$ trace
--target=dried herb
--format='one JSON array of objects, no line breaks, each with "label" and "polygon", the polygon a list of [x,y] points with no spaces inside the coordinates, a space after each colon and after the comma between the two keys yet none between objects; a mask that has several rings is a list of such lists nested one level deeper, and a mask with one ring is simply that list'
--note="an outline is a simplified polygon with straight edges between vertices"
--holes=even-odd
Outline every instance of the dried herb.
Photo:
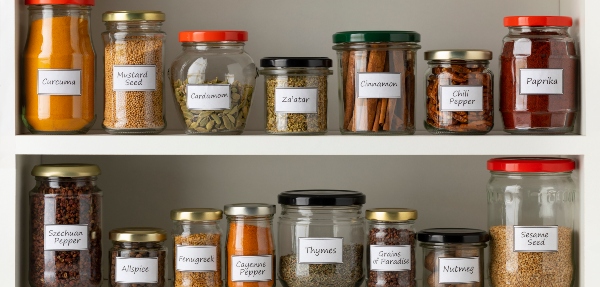
[{"label": "dried herb", "polygon": [[221,269],[221,242],[220,244],[221,235],[216,233],[199,233],[197,234],[182,234],[174,237],[174,260],[177,261],[177,246],[181,245],[184,246],[216,246],[216,256],[215,261],[217,268],[215,272],[193,272],[179,271],[175,268],[175,276],[174,287],[218,287],[222,286]]},{"label": "dried herb", "polygon": [[[387,228],[370,228],[368,237],[370,245],[409,245],[411,248],[411,256],[410,270],[402,271],[377,271],[369,270],[369,275],[367,283],[368,287],[389,287],[393,286],[414,287],[416,286],[416,271],[415,248],[415,233],[409,229],[402,229],[389,227]],[[369,253],[367,258],[371,258],[371,254]]]}]

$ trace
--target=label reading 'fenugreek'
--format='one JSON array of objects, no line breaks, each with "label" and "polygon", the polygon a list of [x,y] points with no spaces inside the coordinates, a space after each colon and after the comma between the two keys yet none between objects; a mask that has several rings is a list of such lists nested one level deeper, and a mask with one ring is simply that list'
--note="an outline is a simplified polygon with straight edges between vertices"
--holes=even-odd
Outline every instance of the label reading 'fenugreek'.
[{"label": "label reading 'fenugreek'", "polygon": [[189,110],[226,110],[231,108],[230,91],[230,85],[228,84],[192,85],[190,83],[187,87],[187,99],[186,103]]},{"label": "label reading 'fenugreek'", "polygon": [[401,98],[401,73],[372,73],[366,72],[364,73],[357,73],[356,89],[358,92],[358,98]]},{"label": "label reading 'fenugreek'", "polygon": [[343,263],[343,258],[342,254],[343,246],[343,238],[298,238],[298,262],[308,264],[322,264]]},{"label": "label reading 'fenugreek'", "polygon": [[152,91],[156,90],[156,65],[113,65],[113,91]]},{"label": "label reading 'fenugreek'", "polygon": [[84,224],[82,225],[44,225],[44,250],[48,251],[63,250],[88,250],[88,225]]},{"label": "label reading 'fenugreek'", "polygon": [[402,271],[411,270],[411,245],[370,245],[370,269],[373,271]]},{"label": "label reading 'fenugreek'", "polygon": [[116,257],[115,270],[115,282],[120,283],[158,283],[158,257],[140,258],[134,258]]},{"label": "label reading 'fenugreek'", "polygon": [[231,279],[235,282],[254,282],[269,281],[273,280],[272,273],[272,255],[265,255],[263,256],[231,256]]},{"label": "label reading 'fenugreek'", "polygon": [[514,226],[514,252],[558,252],[558,226]]},{"label": "label reading 'fenugreek'", "polygon": [[38,76],[37,93],[40,95],[66,95],[81,96],[81,70],[77,69],[38,69]]},{"label": "label reading 'fenugreek'", "polygon": [[520,94],[564,94],[563,85],[563,69],[520,69]]},{"label": "label reading 'fenugreek'", "polygon": [[317,113],[317,103],[318,89],[316,88],[275,88],[275,113]]},{"label": "label reading 'fenugreek'", "polygon": [[450,85],[440,85],[439,87],[441,96],[440,107],[440,111],[483,111],[483,86]]},{"label": "label reading 'fenugreek'", "polygon": [[439,258],[439,282],[437,283],[444,284],[469,283],[474,283],[479,282],[480,278],[479,261],[479,257],[469,257],[467,258]]},{"label": "label reading 'fenugreek'", "polygon": [[216,258],[217,254],[216,246],[190,246],[176,245],[176,256],[175,262],[177,271],[190,272],[213,272],[217,270]]}]

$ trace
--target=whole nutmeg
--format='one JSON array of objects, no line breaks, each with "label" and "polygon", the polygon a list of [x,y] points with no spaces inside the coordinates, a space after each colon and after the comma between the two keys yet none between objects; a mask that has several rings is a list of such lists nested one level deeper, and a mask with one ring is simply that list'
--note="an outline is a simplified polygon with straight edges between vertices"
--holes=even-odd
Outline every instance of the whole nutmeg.
[{"label": "whole nutmeg", "polygon": [[456,257],[478,257],[480,256],[478,248],[474,248],[470,249],[457,249],[455,253],[456,255]]}]

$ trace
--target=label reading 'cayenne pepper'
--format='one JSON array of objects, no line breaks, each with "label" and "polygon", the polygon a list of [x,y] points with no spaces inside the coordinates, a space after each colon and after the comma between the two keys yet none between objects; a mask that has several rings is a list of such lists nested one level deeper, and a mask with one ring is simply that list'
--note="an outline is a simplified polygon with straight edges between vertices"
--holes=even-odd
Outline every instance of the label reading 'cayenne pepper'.
[{"label": "label reading 'cayenne pepper'", "polygon": [[264,255],[262,256],[231,256],[231,281],[236,282],[251,282],[272,281],[272,255]]},{"label": "label reading 'cayenne pepper'", "polygon": [[399,245],[395,246],[389,245],[370,245],[370,266],[372,271],[402,271],[411,270],[411,245]]},{"label": "label reading 'cayenne pepper'", "polygon": [[452,85],[439,85],[441,97],[440,110],[443,111],[483,111],[483,86]]},{"label": "label reading 'cayenne pepper'", "polygon": [[520,69],[520,94],[558,94],[562,95],[564,93],[563,86],[563,69]]},{"label": "label reading 'cayenne pepper'", "polygon": [[356,89],[358,92],[358,98],[401,98],[401,73],[372,73],[366,72],[364,73],[357,73]]},{"label": "label reading 'cayenne pepper'", "polygon": [[187,85],[187,101],[186,99],[187,108],[191,110],[226,110],[231,108],[230,85],[228,84],[216,84],[204,85],[198,84],[200,85]]},{"label": "label reading 'cayenne pepper'", "polygon": [[44,225],[44,250],[48,251],[61,250],[88,250],[88,224],[83,224],[81,225]]}]

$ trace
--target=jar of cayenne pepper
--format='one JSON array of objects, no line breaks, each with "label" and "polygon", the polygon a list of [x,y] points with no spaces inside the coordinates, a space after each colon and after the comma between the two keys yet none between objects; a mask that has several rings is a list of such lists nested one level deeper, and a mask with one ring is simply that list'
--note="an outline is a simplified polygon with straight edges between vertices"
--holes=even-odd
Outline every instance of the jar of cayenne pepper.
[{"label": "jar of cayenne pepper", "polygon": [[504,25],[509,28],[509,34],[504,37],[503,51],[501,56],[500,107],[504,123],[504,131],[515,134],[562,134],[572,132],[574,125],[577,109],[577,90],[578,78],[577,71],[578,59],[575,49],[574,43],[567,30],[572,24],[572,18],[563,16],[511,16],[504,18]]}]

